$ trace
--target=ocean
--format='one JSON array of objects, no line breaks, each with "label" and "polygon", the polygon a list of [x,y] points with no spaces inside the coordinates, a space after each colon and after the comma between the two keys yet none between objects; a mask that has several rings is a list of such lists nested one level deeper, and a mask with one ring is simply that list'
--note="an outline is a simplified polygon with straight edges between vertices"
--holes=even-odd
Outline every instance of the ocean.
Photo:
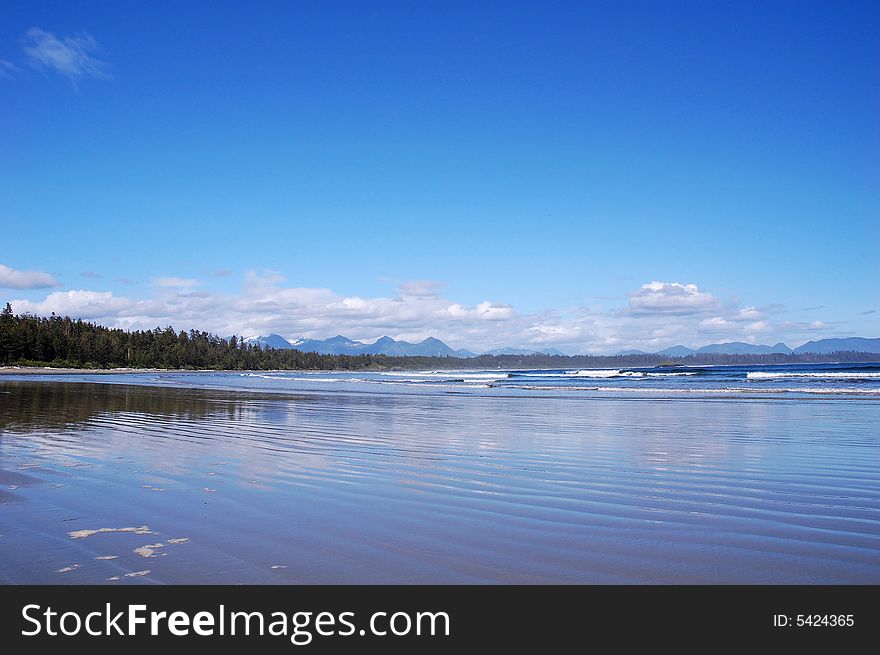
[{"label": "ocean", "polygon": [[556,583],[571,584],[734,583],[880,584],[880,363],[746,367],[709,366],[614,369],[391,372],[143,372],[0,377],[0,582],[81,584],[220,583]]}]

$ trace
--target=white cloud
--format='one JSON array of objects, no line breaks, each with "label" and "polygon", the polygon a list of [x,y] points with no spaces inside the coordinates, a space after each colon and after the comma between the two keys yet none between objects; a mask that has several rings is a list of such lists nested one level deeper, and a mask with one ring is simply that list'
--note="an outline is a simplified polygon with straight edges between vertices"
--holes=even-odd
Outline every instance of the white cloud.
[{"label": "white cloud", "polygon": [[132,306],[130,301],[124,298],[114,297],[111,292],[101,292],[80,290],[54,292],[48,295],[44,301],[38,302],[33,302],[26,300],[16,300],[11,302],[15,313],[31,313],[41,315],[48,315],[52,313],[63,316],[67,315],[78,318],[87,319],[102,319],[111,322],[118,317]]},{"label": "white cloud", "polygon": [[60,286],[60,283],[48,273],[20,271],[1,264],[0,265],[0,288],[25,289],[34,289],[54,287]]},{"label": "white cloud", "polygon": [[174,277],[160,277],[152,279],[152,282],[156,287],[189,289],[201,285],[199,281],[194,279]]},{"label": "white cloud", "polygon": [[551,322],[540,322],[527,329],[531,336],[530,343],[534,345],[568,343],[579,341],[582,337],[584,332],[584,327],[574,322],[553,323]]},{"label": "white cloud", "polygon": [[653,281],[643,285],[640,289],[629,296],[629,310],[634,313],[691,314],[710,311],[718,307],[719,303],[715,297],[708,293],[700,291],[696,284],[684,284],[676,282],[665,282]]},{"label": "white cloud", "polygon": [[59,38],[54,34],[33,26],[25,34],[26,44],[23,49],[32,66],[40,70],[51,71],[67,78],[75,85],[79,79],[84,77],[101,78],[113,77],[106,72],[107,64],[97,59],[92,55],[99,49],[94,37],[86,33]]},{"label": "white cloud", "polygon": [[428,280],[420,280],[402,283],[398,290],[400,295],[405,298],[430,298],[437,297],[444,286],[442,283]]},{"label": "white cloud", "polygon": [[457,303],[449,304],[445,307],[445,312],[451,317],[455,319],[464,319],[494,321],[502,321],[510,319],[514,317],[515,313],[512,306],[504,304],[499,304],[488,301],[480,302],[476,307],[467,307]]},{"label": "white cloud", "polygon": [[716,316],[711,318],[705,319],[700,321],[697,326],[700,331],[707,332],[722,332],[730,330],[735,325],[732,321],[720,316]]},{"label": "white cloud", "polygon": [[498,321],[510,319],[514,316],[514,311],[512,306],[504,304],[499,304],[487,301],[477,304],[476,311],[478,317],[483,320]]},{"label": "white cloud", "polygon": [[755,307],[746,307],[737,311],[731,318],[731,320],[740,321],[758,321],[762,319],[764,315],[762,311]]},{"label": "white cloud", "polygon": [[47,315],[51,313],[81,317],[119,327],[146,329],[160,325],[172,324],[181,329],[205,329],[222,335],[280,333],[289,337],[326,337],[341,333],[356,338],[370,340],[387,334],[395,338],[421,339],[434,335],[461,342],[500,345],[510,332],[488,327],[513,320],[517,315],[511,306],[486,300],[475,306],[466,306],[447,300],[419,285],[405,287],[423,290],[420,294],[394,298],[378,297],[343,296],[328,289],[280,286],[280,275],[250,273],[246,278],[245,291],[239,295],[223,295],[192,291],[197,281],[171,277],[153,279],[155,295],[147,299],[137,300],[102,291],[79,290],[53,293],[40,302],[21,299],[12,302],[14,311]]},{"label": "white cloud", "polygon": [[794,339],[791,346],[830,326],[823,323],[777,322],[761,317],[765,312],[754,307],[722,302],[693,284],[653,282],[630,294],[630,304],[619,310],[597,312],[581,307],[523,314],[510,305],[489,299],[472,306],[443,297],[439,283],[413,282],[398,285],[398,295],[391,297],[367,297],[340,294],[330,289],[286,286],[282,275],[271,271],[246,273],[243,291],[235,294],[219,294],[197,288],[197,280],[172,277],[154,279],[150,297],[139,299],[117,296],[110,292],[81,290],[50,293],[43,301],[15,300],[12,308],[17,312],[69,315],[128,329],[147,329],[171,324],[179,329],[204,329],[223,336],[277,333],[288,338],[325,338],[339,334],[370,342],[383,335],[415,342],[434,335],[454,347],[479,351],[502,347],[538,348],[555,347],[570,353],[613,353],[630,347],[653,352],[679,343],[693,347],[721,341],[742,341],[772,343]]},{"label": "white cloud", "polygon": [[276,284],[284,280],[284,276],[280,273],[276,271],[266,270],[261,271],[247,271],[245,274],[245,282],[247,285],[252,287],[269,286]]}]

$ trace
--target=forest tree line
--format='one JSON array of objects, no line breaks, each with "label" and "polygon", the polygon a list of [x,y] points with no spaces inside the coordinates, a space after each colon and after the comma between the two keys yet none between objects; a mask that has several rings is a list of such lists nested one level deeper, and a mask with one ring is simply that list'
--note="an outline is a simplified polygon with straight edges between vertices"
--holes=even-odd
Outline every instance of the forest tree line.
[{"label": "forest tree line", "polygon": [[731,355],[702,353],[681,357],[646,354],[605,356],[515,355],[483,355],[471,358],[373,355],[328,355],[289,349],[275,349],[247,343],[239,337],[223,338],[204,331],[177,331],[172,327],[128,331],[55,315],[44,317],[27,314],[15,315],[8,302],[0,314],[0,366],[45,366],[96,369],[125,368],[244,370],[338,370],[443,369],[596,368],[646,367],[668,364],[673,365],[727,364],[737,365],[836,362],[864,362],[878,360],[878,354],[866,353]]}]

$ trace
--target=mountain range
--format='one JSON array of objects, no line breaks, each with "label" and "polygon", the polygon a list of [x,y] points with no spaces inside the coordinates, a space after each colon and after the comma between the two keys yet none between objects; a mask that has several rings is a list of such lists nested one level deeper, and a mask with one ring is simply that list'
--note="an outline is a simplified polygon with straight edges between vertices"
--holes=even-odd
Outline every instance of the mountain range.
[{"label": "mountain range", "polygon": [[[300,339],[289,341],[276,334],[245,339],[246,343],[253,343],[265,347],[284,349],[296,349],[306,352],[316,352],[320,354],[343,354],[347,355],[378,354],[397,356],[417,356],[470,358],[478,355],[465,349],[455,350],[436,338],[430,337],[418,343],[401,341],[385,336],[372,343],[356,341],[341,335],[324,340],[308,339]],[[562,352],[554,348],[543,350],[532,350],[512,348],[501,348],[482,353],[490,355],[519,355],[542,354],[565,356]]]},{"label": "mountain range", "polygon": [[430,337],[418,343],[399,341],[387,336],[382,337],[372,344],[353,340],[341,335],[324,340],[308,339],[298,339],[291,342],[276,334],[245,339],[247,343],[254,343],[264,347],[287,349],[296,349],[306,352],[316,352],[320,354],[341,354],[345,355],[380,354],[398,356],[418,356],[467,358],[476,356],[476,354],[466,350],[454,350],[438,339]]},{"label": "mountain range", "polygon": [[[810,341],[793,349],[781,342],[771,346],[750,344],[742,342],[732,342],[706,345],[698,349],[692,349],[682,345],[675,346],[659,351],[655,354],[678,357],[704,353],[719,354],[773,354],[777,353],[788,354],[792,353],[797,354],[811,353],[816,354],[827,354],[844,351],[880,353],[880,338],[848,337],[850,338],[832,338]],[[618,354],[649,354],[642,351],[635,351],[629,350]]]},{"label": "mountain range", "polygon": [[544,354],[554,356],[568,356],[554,347],[541,350],[534,350],[514,348],[499,348],[481,353],[487,355],[523,355]]},{"label": "mountain range", "polygon": [[880,338],[847,337],[849,338],[832,338],[810,341],[794,349],[794,353],[798,354],[803,353],[814,353],[825,354],[844,351],[880,353]]},{"label": "mountain range", "polygon": [[743,342],[731,342],[727,343],[710,344],[697,349],[693,349],[680,345],[665,349],[656,353],[661,355],[674,356],[678,357],[701,353],[720,354],[753,354],[757,355],[778,353],[787,354],[794,352],[788,346],[781,342],[771,346],[750,344]]},{"label": "mountain range", "polygon": [[[372,343],[356,341],[340,335],[325,340],[307,339],[288,340],[277,334],[250,338],[244,341],[266,347],[284,349],[296,349],[306,352],[316,352],[320,354],[343,354],[347,355],[378,354],[397,356],[415,356],[471,358],[479,355],[464,349],[455,350],[436,338],[430,337],[418,343],[401,341],[385,336]],[[772,346],[735,342],[711,344],[695,349],[680,345],[675,346],[653,353],[637,350],[628,350],[617,353],[621,355],[654,354],[672,357],[683,357],[695,354],[799,354],[809,353],[826,354],[843,351],[880,353],[880,338],[849,337],[824,339],[808,342],[793,349],[781,342]],[[541,354],[567,356],[557,349],[532,350],[515,348],[500,348],[481,353],[488,355],[522,355]]]}]

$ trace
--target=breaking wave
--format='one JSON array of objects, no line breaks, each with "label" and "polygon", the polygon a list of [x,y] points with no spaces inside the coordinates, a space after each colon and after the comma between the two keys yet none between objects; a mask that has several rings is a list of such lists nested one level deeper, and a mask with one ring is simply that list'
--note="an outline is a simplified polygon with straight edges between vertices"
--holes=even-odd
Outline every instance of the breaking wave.
[{"label": "breaking wave", "polygon": [[837,371],[817,372],[779,372],[775,371],[769,372],[760,371],[758,372],[749,372],[746,377],[750,380],[767,380],[787,378],[815,378],[856,380],[867,379],[880,379],[880,372],[841,372]]}]

